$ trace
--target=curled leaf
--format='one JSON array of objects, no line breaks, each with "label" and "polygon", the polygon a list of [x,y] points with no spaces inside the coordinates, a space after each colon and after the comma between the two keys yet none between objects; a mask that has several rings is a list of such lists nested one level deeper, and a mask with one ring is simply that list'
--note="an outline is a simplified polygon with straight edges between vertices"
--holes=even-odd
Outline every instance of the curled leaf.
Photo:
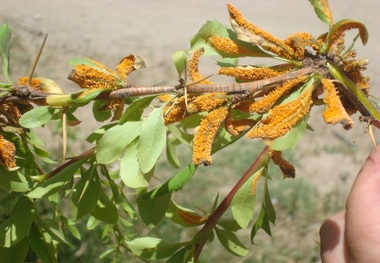
[{"label": "curled leaf", "polygon": [[352,29],[356,29],[359,31],[359,35],[363,45],[366,45],[369,35],[365,25],[358,21],[349,19],[343,19],[333,25],[328,34],[325,47],[321,50],[322,53],[328,51],[330,51],[332,46],[343,37],[345,32]]},{"label": "curled leaf", "polygon": [[199,128],[194,137],[193,158],[193,164],[203,164],[207,165],[211,164],[212,160],[211,156],[212,144],[216,134],[221,124],[225,119],[227,115],[228,111],[228,107],[221,107],[216,109],[211,112],[202,120]]},{"label": "curled leaf", "polygon": [[242,15],[235,7],[230,4],[226,4],[230,15],[230,20],[232,27],[237,35],[237,39],[257,45],[268,51],[272,52],[282,57],[288,58],[292,58],[293,54],[293,50],[288,46],[286,45],[284,41],[274,36],[251,23],[245,19]]},{"label": "curled leaf", "polygon": [[283,158],[282,153],[283,152],[279,151],[278,151],[273,150],[269,151],[270,156],[274,164],[278,165],[281,170],[283,174],[283,178],[294,178],[295,176],[295,169],[293,165]]},{"label": "curled leaf", "polygon": [[329,5],[328,0],[310,0],[308,1],[312,4],[317,15],[322,21],[326,23],[331,27],[333,23],[333,19]]},{"label": "curled leaf", "polygon": [[338,94],[332,81],[326,79],[322,79],[321,82],[323,86],[325,94],[323,99],[327,107],[323,113],[323,117],[326,123],[336,124],[337,123],[341,123],[345,129],[350,129],[354,123],[347,113],[341,102]]}]

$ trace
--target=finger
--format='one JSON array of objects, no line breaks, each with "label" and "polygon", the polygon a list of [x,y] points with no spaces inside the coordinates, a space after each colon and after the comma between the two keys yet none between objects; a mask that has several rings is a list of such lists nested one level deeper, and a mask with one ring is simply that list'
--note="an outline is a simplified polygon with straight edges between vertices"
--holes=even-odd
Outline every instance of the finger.
[{"label": "finger", "polygon": [[348,262],[347,259],[346,253],[344,236],[345,220],[345,210],[339,213],[332,216],[323,223],[320,229],[320,238],[321,258],[323,263],[344,263]]},{"label": "finger", "polygon": [[380,262],[380,191],[380,146],[367,159],[356,179],[350,192],[347,202],[346,221],[345,232],[349,254],[353,261],[358,260],[361,262]]}]

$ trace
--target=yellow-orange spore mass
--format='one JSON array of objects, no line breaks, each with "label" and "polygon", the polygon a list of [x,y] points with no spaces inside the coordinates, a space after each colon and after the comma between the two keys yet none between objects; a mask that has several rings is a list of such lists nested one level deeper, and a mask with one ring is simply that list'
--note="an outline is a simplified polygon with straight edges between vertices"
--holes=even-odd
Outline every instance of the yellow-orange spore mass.
[{"label": "yellow-orange spore mass", "polygon": [[115,68],[122,80],[123,79],[125,81],[127,77],[131,72],[135,70],[134,66],[135,56],[133,55],[129,55],[121,60],[117,66]]},{"label": "yellow-orange spore mass", "polygon": [[201,122],[198,131],[194,134],[193,149],[193,164],[203,164],[207,165],[211,164],[212,160],[211,156],[212,144],[219,128],[221,124],[225,119],[227,115],[228,111],[228,107],[221,107],[214,110],[207,115]]},{"label": "yellow-orange spore mass", "polygon": [[303,118],[309,113],[311,106],[313,102],[312,97],[312,93],[313,89],[309,88],[301,94],[298,98],[294,100],[277,106],[269,110],[268,116],[255,126],[248,134],[248,138],[252,138],[275,139],[284,135],[289,131]]},{"label": "yellow-orange spore mass", "polygon": [[274,164],[278,165],[282,172],[284,178],[294,178],[295,176],[295,169],[293,165],[283,158],[282,153],[281,151],[270,150],[269,154]]},{"label": "yellow-orange spore mass", "polygon": [[[205,49],[201,48],[193,52],[193,53],[188,63],[188,70],[190,78],[193,81],[201,80],[203,77],[199,70],[198,66],[200,58],[203,54]],[[210,84],[211,82],[210,80],[206,79],[198,83],[205,84]]]},{"label": "yellow-orange spore mass", "polygon": [[325,79],[322,79],[322,83],[324,90],[324,103],[326,104],[326,108],[322,115],[326,123],[331,124],[341,123],[346,130],[352,127],[354,123],[346,111],[342,104],[336,89],[332,81]]},{"label": "yellow-orange spore mass", "polygon": [[245,119],[233,120],[231,115],[231,111],[230,110],[224,122],[225,126],[225,129],[232,135],[238,135],[243,132],[248,130],[253,127],[253,126],[256,122],[254,120],[250,119]]},{"label": "yellow-orange spore mass", "polygon": [[74,82],[82,88],[87,89],[106,89],[108,88],[113,89],[117,88],[117,78],[116,73],[111,70],[107,68],[103,65],[95,61],[89,60],[97,66],[101,68],[101,71],[95,68],[84,64],[80,64],[76,65],[72,72],[70,74],[68,78]]},{"label": "yellow-orange spore mass", "polygon": [[278,87],[272,91],[268,94],[267,94],[261,99],[254,102],[248,101],[244,101],[236,105],[235,109],[239,109],[245,112],[251,112],[263,113],[270,109],[281,97],[287,94],[292,89],[302,83],[306,80],[306,76],[300,76],[296,78],[285,82],[284,83],[284,84]]},{"label": "yellow-orange spore mass", "polygon": [[6,168],[12,168],[16,167],[15,155],[16,149],[13,143],[12,143],[7,140],[0,134],[0,158],[2,162]]},{"label": "yellow-orange spore mass", "polygon": [[188,113],[193,114],[191,113],[196,113],[206,111],[210,111],[221,105],[227,101],[227,98],[226,93],[208,93],[206,94],[197,96],[195,99],[190,102],[188,102]]},{"label": "yellow-orange spore mass", "polygon": [[254,25],[245,19],[241,13],[231,4],[227,4],[227,7],[230,14],[230,18],[232,26],[237,34],[240,40],[247,41],[260,46],[267,50],[272,52],[282,57],[288,58],[292,58],[293,54],[293,50],[288,46],[286,45],[284,41],[278,38]]},{"label": "yellow-orange spore mass", "polygon": [[214,35],[216,36],[211,36],[208,40],[208,41],[211,45],[213,47],[220,52],[223,53],[231,55],[237,55],[242,57],[245,56],[254,56],[257,54],[239,45],[235,42],[230,39],[218,36]]},{"label": "yellow-orange spore mass", "polygon": [[235,78],[249,81],[253,81],[260,80],[277,76],[278,76],[287,72],[285,71],[277,71],[269,68],[249,67],[221,67],[219,70],[218,74],[230,76]]}]

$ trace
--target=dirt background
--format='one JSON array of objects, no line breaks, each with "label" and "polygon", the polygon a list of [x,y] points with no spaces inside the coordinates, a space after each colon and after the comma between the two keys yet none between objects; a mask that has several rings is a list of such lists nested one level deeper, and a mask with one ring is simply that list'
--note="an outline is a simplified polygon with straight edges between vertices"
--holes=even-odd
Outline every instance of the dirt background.
[{"label": "dirt background", "polygon": [[[0,4],[0,23],[7,22],[12,30],[11,65],[13,79],[27,75],[44,34],[48,33],[49,37],[37,70],[38,75],[56,80],[66,92],[72,92],[78,88],[66,79],[71,69],[66,63],[68,59],[75,57],[89,57],[112,67],[118,63],[120,59],[132,53],[144,57],[147,68],[131,76],[131,83],[144,85],[177,84],[177,75],[170,56],[176,51],[189,48],[189,42],[203,24],[208,20],[216,20],[229,25],[227,12],[224,1],[212,0],[179,0],[175,1],[163,0],[158,1],[106,0],[102,1],[48,0],[2,0]],[[325,126],[320,115],[322,109],[315,109],[311,115],[310,124],[316,131],[307,133],[300,144],[295,150],[298,176],[305,178],[319,187],[322,192],[338,188],[346,193],[372,147],[364,125],[358,122],[357,116],[354,116],[355,128],[348,132],[339,127]],[[307,31],[317,36],[327,31],[327,26],[317,18],[308,0],[248,0],[230,0],[252,22],[272,33],[283,38],[295,32]],[[363,48],[359,42],[356,45],[359,56],[369,58],[370,62],[368,72],[372,80],[372,94],[380,95],[379,81],[380,59],[378,55],[380,51],[380,21],[377,16],[380,5],[378,0],[347,1],[329,0],[335,22],[346,17],[361,21],[367,26],[370,36],[368,44]],[[87,135],[99,125],[89,117],[91,109],[85,107],[81,112],[80,118],[85,122],[78,128],[81,134]],[[215,72],[214,59],[202,69],[205,74]]]}]

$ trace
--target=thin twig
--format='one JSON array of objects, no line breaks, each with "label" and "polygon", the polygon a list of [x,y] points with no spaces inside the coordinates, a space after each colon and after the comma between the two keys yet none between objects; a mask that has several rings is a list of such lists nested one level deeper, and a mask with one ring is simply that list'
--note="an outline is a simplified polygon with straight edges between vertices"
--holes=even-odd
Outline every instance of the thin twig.
[{"label": "thin twig", "polygon": [[194,254],[194,259],[197,263],[201,252],[210,235],[215,227],[217,223],[222,216],[230,206],[233,199],[237,192],[252,175],[256,171],[268,160],[269,156],[268,152],[270,147],[266,146],[252,164],[243,175],[216,209],[208,218],[206,223],[200,231],[195,235],[194,240],[197,241]]}]

